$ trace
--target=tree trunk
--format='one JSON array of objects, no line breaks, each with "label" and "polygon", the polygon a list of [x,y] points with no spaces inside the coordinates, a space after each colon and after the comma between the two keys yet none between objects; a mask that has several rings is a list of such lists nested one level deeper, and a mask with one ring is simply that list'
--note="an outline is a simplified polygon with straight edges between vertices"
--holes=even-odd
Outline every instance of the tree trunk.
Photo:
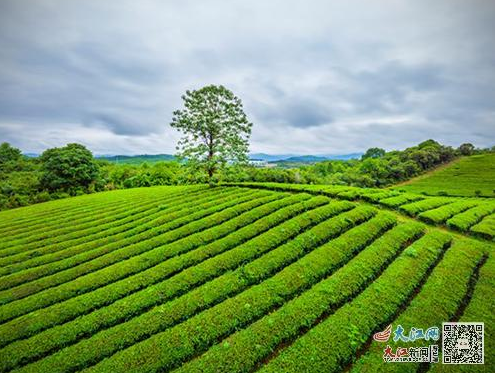
[{"label": "tree trunk", "polygon": [[214,155],[213,142],[213,137],[212,133],[209,134],[208,149],[209,147],[208,156],[208,164],[207,168],[208,176],[208,182],[210,186],[214,186],[212,179],[215,171],[215,167],[209,163],[212,161]]}]

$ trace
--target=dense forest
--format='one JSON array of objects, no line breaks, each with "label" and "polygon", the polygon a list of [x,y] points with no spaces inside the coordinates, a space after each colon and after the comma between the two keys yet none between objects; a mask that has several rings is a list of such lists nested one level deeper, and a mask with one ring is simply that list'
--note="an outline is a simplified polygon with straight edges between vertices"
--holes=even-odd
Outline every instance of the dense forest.
[{"label": "dense forest", "polygon": [[[158,162],[153,164],[143,163],[139,165],[113,163],[106,160],[95,159],[90,151],[80,144],[69,144],[64,147],[48,149],[40,157],[27,157],[18,149],[5,142],[0,147],[0,209],[8,209],[40,202],[93,192],[109,190],[160,185],[181,185],[207,182],[207,174],[177,161]],[[386,151],[379,148],[369,148],[360,160],[340,160],[326,161],[291,169],[281,168],[260,168],[244,165],[230,165],[223,168],[216,176],[216,182],[269,182],[347,185],[365,187],[385,187],[414,177],[458,157],[494,151],[495,149],[476,149],[470,144],[463,144],[457,149],[442,145],[433,140],[428,140],[416,146],[400,151]]]}]

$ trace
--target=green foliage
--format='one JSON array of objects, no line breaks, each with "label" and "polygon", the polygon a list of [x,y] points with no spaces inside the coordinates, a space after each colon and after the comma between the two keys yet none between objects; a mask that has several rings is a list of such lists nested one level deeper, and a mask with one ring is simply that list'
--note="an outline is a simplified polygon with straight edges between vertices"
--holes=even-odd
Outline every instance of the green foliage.
[{"label": "green foliage", "polygon": [[465,211],[478,205],[483,202],[474,200],[465,200],[456,202],[426,211],[422,212],[417,216],[421,219],[435,224],[439,224],[443,223],[451,217],[455,215]]},{"label": "green foliage", "polygon": [[[90,369],[90,371],[101,371],[117,369],[124,365],[138,371],[161,369],[170,369],[195,352],[203,350],[219,337],[245,325],[315,282],[346,261],[353,251],[357,251],[393,223],[393,218],[380,216],[369,221],[358,235],[354,229],[342,234],[341,240],[349,239],[343,253],[338,251],[332,255],[334,247],[331,243],[315,248],[325,240],[325,236],[319,235],[312,241],[303,239],[290,243],[268,254],[268,258],[250,263],[239,275],[241,279],[228,281],[228,283],[246,281],[250,284],[258,284],[214,307],[189,319],[185,322],[152,337],[141,344],[132,346],[116,355],[114,359],[106,360]],[[150,345],[162,347],[153,350],[146,360],[138,362],[141,349],[149,349]],[[276,267],[282,270],[264,281],[265,276],[275,272]],[[256,276],[250,275],[246,278],[246,274],[256,273]],[[161,317],[167,318],[167,311]],[[299,260],[291,265],[295,258]],[[134,333],[125,333],[129,336]],[[199,300],[207,296],[203,295]],[[217,286],[222,287],[219,282]],[[321,229],[321,233],[326,231]]]},{"label": "green foliage", "polygon": [[458,214],[447,220],[447,225],[451,228],[456,229],[462,232],[467,232],[469,228],[480,222],[484,217],[491,214],[495,212],[495,201],[489,201],[486,203],[481,204],[478,206],[470,209],[462,213]]},{"label": "green foliage", "polygon": [[395,208],[407,203],[412,202],[425,199],[424,198],[424,197],[419,195],[408,193],[404,193],[397,196],[387,197],[379,200],[380,204],[382,204],[388,207]]},{"label": "green foliage", "polygon": [[[485,248],[474,240],[460,240],[455,242],[445,255],[444,259],[436,266],[428,280],[421,290],[404,312],[391,322],[393,326],[402,325],[408,328],[413,326],[425,330],[431,326],[441,327],[442,322],[451,321],[462,304],[463,298],[468,291],[468,281],[482,257]],[[369,372],[374,372],[378,373],[383,371],[383,355],[384,343],[375,342],[373,341],[367,351],[353,366],[350,373]],[[416,362],[406,364],[388,364],[387,372],[416,372],[420,366]],[[403,342],[394,342],[391,338],[387,343],[395,351],[399,346],[403,348]],[[424,339],[414,343],[409,343],[408,346],[425,345]],[[485,315],[481,318],[486,322]],[[470,321],[476,321],[482,319],[473,319]],[[431,366],[444,364],[439,363]]]},{"label": "green foliage", "polygon": [[[428,234],[411,245],[422,254],[415,257],[403,255],[393,262],[378,279],[369,285],[362,293],[317,325],[312,328],[310,332],[303,335],[266,365],[261,368],[259,372],[298,372],[310,370],[316,372],[341,372],[347,363],[351,361],[359,349],[379,326],[386,323],[409,297],[413,294],[421,279],[448,245],[451,239],[446,235],[437,232]],[[333,342],[331,351],[326,348],[329,338]],[[357,330],[362,338],[356,341],[354,337]],[[354,345],[350,343],[349,334],[353,336]],[[331,338],[338,335],[340,338]]]},{"label": "green foliage", "polygon": [[475,149],[474,145],[473,145],[470,143],[465,143],[461,145],[460,145],[458,149],[461,155],[468,156],[473,154]]},{"label": "green foliage", "polygon": [[144,163],[153,164],[158,163],[162,163],[175,160],[175,156],[164,154],[158,154],[154,155],[135,155],[131,156],[121,155],[97,157],[97,159],[100,163],[105,164],[110,163],[118,165],[120,164],[135,165],[140,165]]},{"label": "green foliage", "polygon": [[[313,166],[300,167],[299,171],[301,176],[299,181],[293,180],[289,182],[346,185],[364,187],[381,187],[407,180],[437,166],[450,161],[456,157],[456,151],[450,147],[443,146],[432,140],[428,140],[416,146],[400,151],[387,152],[379,148],[369,148],[360,161],[353,160],[347,161],[332,161],[320,162]],[[269,181],[288,182],[279,180],[260,179],[251,181]]]},{"label": "green foliage", "polygon": [[[178,372],[233,372],[250,371],[282,343],[297,338],[301,331],[314,325],[320,317],[338,308],[349,298],[356,294],[367,286],[378,277],[382,268],[398,254],[402,248],[421,235],[423,227],[419,224],[412,223],[398,226],[387,232],[345,264],[329,277],[316,284],[312,288],[286,303],[276,311],[267,315],[244,329],[240,330],[228,337],[225,341],[231,348],[227,350],[217,344],[200,357],[189,362],[179,368]],[[333,250],[342,253],[347,252],[349,244],[356,244],[348,235],[345,240],[336,240],[331,243]],[[354,327],[351,331],[353,339],[361,340],[362,336]]]},{"label": "green foliage", "polygon": [[[45,351],[68,343],[75,340],[83,333],[93,332],[119,320],[123,320],[134,315],[138,315],[142,310],[163,302],[166,289],[179,291],[177,284],[181,284],[180,278],[184,281],[193,279],[197,283],[201,280],[196,277],[179,275],[164,282],[160,282],[145,289],[145,283],[141,284],[143,290],[131,295],[129,299],[118,301],[109,307],[101,308],[96,312],[62,325],[54,329],[50,329],[26,341],[20,341],[8,347],[17,349],[16,358],[25,358],[34,354],[41,354]],[[162,264],[156,268],[147,276],[132,277],[125,281],[113,284],[107,291],[112,290],[111,294],[117,293],[122,294],[122,290],[117,291],[117,286],[129,287],[129,282],[137,280],[146,281],[150,284],[159,280],[159,275],[166,279],[166,273],[176,273],[181,269],[226,251],[254,236],[264,229],[268,229],[270,224],[275,224],[279,221],[295,216],[306,208],[312,208],[327,202],[325,198],[318,197],[306,202],[309,196],[301,194],[300,195],[279,200],[254,209],[248,213],[254,216],[281,206],[285,207],[257,221],[252,225],[248,225],[232,234],[216,241],[210,245],[204,246],[198,251],[193,251],[185,256],[179,256],[174,260]],[[69,314],[67,309],[82,312],[80,305],[82,301],[74,302],[68,301],[64,308],[60,307],[63,313],[52,313],[47,316],[60,322],[64,321],[60,316]],[[214,266],[212,262],[209,268],[219,274],[225,270],[223,266]],[[88,302],[95,299],[94,294],[92,297],[84,296]],[[220,262],[221,255],[209,261]],[[208,278],[207,271],[202,271],[201,276]],[[228,257],[235,261],[236,256],[227,254]],[[88,359],[89,353],[86,357],[80,356],[79,360]],[[156,314],[163,317],[163,311]],[[236,229],[232,224],[228,229]],[[250,246],[243,245],[246,250]],[[41,339],[45,343],[38,343]],[[249,220],[245,219],[247,225]],[[185,271],[191,273],[190,269]],[[224,258],[222,263],[226,263]]]},{"label": "green foliage", "polygon": [[467,157],[463,157],[453,162],[446,167],[412,180],[405,184],[395,188],[418,194],[423,193],[427,195],[443,195],[473,197],[471,196],[491,197],[495,196],[494,186],[495,184],[495,153],[488,153],[486,154],[474,155]]},{"label": "green foliage", "polygon": [[[354,201],[362,200],[384,207],[396,210],[404,214],[419,218],[430,224],[445,224],[450,228],[469,233],[473,235],[488,239],[495,238],[493,224],[489,219],[485,222],[481,222],[484,217],[495,211],[495,206],[492,199],[474,198],[434,197],[401,192],[394,190],[390,190],[329,185],[308,185],[273,183],[229,183],[231,185],[280,191],[306,192]],[[481,228],[469,229],[477,223],[481,223]]]},{"label": "green foliage", "polygon": [[402,205],[398,208],[403,212],[409,215],[414,216],[422,212],[426,211],[445,205],[455,202],[456,201],[452,199],[447,197],[433,197]]},{"label": "green foliage", "polygon": [[[378,189],[364,189],[350,186],[253,183],[250,188],[193,186],[141,188],[101,193],[61,200],[0,213],[0,371],[38,372],[97,371],[143,371],[179,368],[179,372],[242,372],[259,368],[270,371],[338,371],[348,364],[373,333],[393,320],[436,320],[458,309],[474,267],[481,256],[491,251],[490,242],[456,238],[442,260],[442,254],[453,239],[452,235],[417,222],[405,222],[394,213],[381,211],[371,206],[346,200],[366,201],[396,209],[413,204],[433,200],[435,206],[438,198]],[[448,203],[421,216],[458,216],[487,205],[483,199],[457,199],[448,196]],[[465,311],[491,313],[486,296],[490,291],[483,266],[479,281],[485,296],[474,295],[475,304]],[[453,296],[446,296],[453,286],[463,290]],[[327,349],[329,337],[337,335],[331,350]],[[153,166],[138,168],[149,171]]]},{"label": "green foliage", "polygon": [[493,240],[495,237],[495,213],[484,218],[477,224],[471,227],[470,230],[473,233],[482,237]]},{"label": "green foliage", "polygon": [[[146,231],[154,228],[158,225],[165,225],[171,221],[189,214],[188,209],[194,206],[199,206],[204,209],[209,209],[225,201],[225,197],[231,198],[235,197],[242,201],[241,194],[216,194],[204,199],[189,193],[188,203],[179,203],[181,198],[174,198],[173,194],[169,195],[168,202],[177,204],[164,209],[157,208],[154,215],[150,204],[144,204],[147,213],[145,218],[141,217],[137,213],[140,209],[134,209],[132,216],[127,220],[132,223],[123,226],[116,224],[109,224],[110,229],[105,230],[105,226],[99,225],[100,221],[92,221],[93,228],[90,232],[67,230],[68,234],[64,234],[58,230],[54,230],[54,235],[45,235],[46,247],[38,248],[35,241],[28,244],[22,244],[22,240],[10,241],[8,249],[2,251],[2,255],[11,254],[0,259],[0,263],[5,266],[0,271],[1,275],[12,274],[5,277],[0,289],[4,289],[51,274],[98,257],[124,245],[130,245],[146,238]],[[77,233],[76,237],[83,233],[87,233],[81,239],[73,240],[74,233]],[[15,273],[20,270],[32,267],[37,267],[20,273]],[[111,241],[116,238],[119,240],[120,246]],[[32,257],[33,252],[46,255]],[[166,209],[167,215],[162,215]],[[24,245],[24,250],[18,250]],[[80,223],[75,219],[74,224]],[[156,204],[156,199],[151,205]],[[97,233],[91,236],[91,232]],[[92,269],[96,268],[93,263]],[[17,287],[18,292],[22,289]],[[50,245],[54,240],[55,244]]]},{"label": "green foliage", "polygon": [[177,129],[184,134],[177,147],[178,157],[187,161],[188,166],[205,170],[211,183],[215,171],[224,167],[229,161],[242,163],[247,161],[248,141],[252,125],[248,120],[243,110],[241,100],[223,86],[210,85],[194,91],[187,91],[182,97],[184,104],[184,109],[175,111],[171,124],[172,127]]},{"label": "green foliage", "polygon": [[40,157],[42,175],[40,179],[41,186],[49,191],[65,191],[74,194],[78,188],[83,188],[87,190],[98,181],[98,166],[93,157],[92,153],[82,145],[73,143],[61,148],[54,148],[46,150]]},{"label": "green foliage", "polygon": [[[495,257],[490,254],[486,262],[481,268],[479,272],[479,277],[470,301],[460,319],[461,322],[475,322],[479,320],[483,320],[486,326],[495,324],[495,314],[493,311],[493,297],[486,294],[492,294],[495,287]],[[495,334],[492,327],[485,327],[484,338],[484,351],[492,351],[495,347]],[[493,354],[485,354],[485,367],[493,367],[495,363],[495,359]],[[444,365],[438,368],[433,366],[432,372],[437,373],[444,372]],[[461,372],[471,372],[471,366],[461,366]]]},{"label": "green foliage", "polygon": [[22,158],[22,154],[20,150],[11,146],[9,143],[4,142],[0,146],[0,173],[6,172],[10,172],[16,169],[19,162]]},{"label": "green foliage", "polygon": [[[0,304],[11,303],[8,308],[8,312],[0,313],[0,321],[4,321],[50,305],[94,289],[141,271],[159,263],[163,260],[192,249],[200,245],[218,238],[210,236],[189,243],[190,247],[180,242],[174,245],[174,251],[166,245],[199,231],[212,227],[229,219],[240,213],[277,197],[268,195],[256,193],[257,199],[253,199],[253,195],[227,201],[222,201],[212,208],[198,211],[171,222],[167,225],[159,226],[143,233],[141,241],[123,250],[116,250],[93,261],[86,262],[81,266],[73,266],[70,270],[60,272],[45,279],[27,283],[22,286],[0,292]],[[97,273],[95,269],[102,269],[103,273]],[[116,264],[113,268],[109,264]]]},{"label": "green foliage", "polygon": [[[87,187],[87,180],[74,181],[73,186],[53,191],[47,184],[46,172],[41,172],[40,159],[28,159],[23,157],[13,162],[9,172],[0,174],[0,209],[11,208],[33,203],[96,191],[164,185],[182,185],[215,182],[272,182],[283,183],[344,185],[370,188],[387,186],[408,179],[453,159],[459,153],[451,148],[443,146],[432,140],[427,141],[403,151],[384,152],[378,148],[371,148],[363,160],[335,161],[327,161],[295,168],[258,168],[244,165],[240,162],[232,162],[237,158],[228,153],[233,149],[242,151],[237,160],[245,158],[250,128],[250,123],[241,115],[242,107],[237,98],[218,87],[210,86],[208,90],[186,96],[187,100],[194,100],[188,106],[198,109],[203,106],[194,104],[195,100],[208,99],[215,101],[213,97],[229,96],[232,102],[226,99],[225,108],[235,105],[242,125],[221,125],[220,121],[210,128],[216,133],[225,127],[234,132],[238,130],[241,140],[233,141],[238,145],[232,146],[222,145],[226,140],[219,140],[215,145],[219,150],[220,158],[211,178],[206,171],[208,167],[207,156],[192,157],[186,163],[173,160],[161,161],[164,157],[143,156],[129,163],[97,159],[99,172],[95,180]],[[478,177],[454,183],[448,178],[444,178],[445,183],[438,187],[419,188],[418,193],[438,195],[473,195],[488,196],[493,195],[491,162],[477,163],[472,166],[477,168]],[[180,117],[188,124],[184,127],[195,131],[202,128],[202,124],[194,123],[191,112],[187,106],[176,119]],[[192,148],[195,143],[201,150],[206,148],[200,137],[195,138],[192,134],[185,137]],[[3,145],[8,153],[19,154],[7,145]],[[411,185],[404,185],[399,189],[415,191]],[[215,117],[214,111],[205,109],[209,117]],[[236,138],[226,134],[222,139]],[[456,187],[458,192],[452,192],[452,186]],[[242,136],[241,126],[246,130]],[[468,158],[476,159],[476,155]],[[363,194],[364,199],[369,198]]]},{"label": "green foliage", "polygon": [[374,147],[376,148],[372,148],[368,149],[362,157],[361,159],[374,158],[380,158],[384,156],[386,152],[385,151],[384,149],[378,148]]}]

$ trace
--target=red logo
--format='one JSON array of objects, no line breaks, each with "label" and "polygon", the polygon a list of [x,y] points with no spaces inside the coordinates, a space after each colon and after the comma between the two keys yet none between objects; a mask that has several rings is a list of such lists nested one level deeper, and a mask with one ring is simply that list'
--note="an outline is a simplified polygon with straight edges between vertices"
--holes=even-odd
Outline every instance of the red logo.
[{"label": "red logo", "polygon": [[375,333],[372,338],[376,341],[381,342],[387,342],[390,337],[392,328],[392,324],[390,324],[384,331]]}]

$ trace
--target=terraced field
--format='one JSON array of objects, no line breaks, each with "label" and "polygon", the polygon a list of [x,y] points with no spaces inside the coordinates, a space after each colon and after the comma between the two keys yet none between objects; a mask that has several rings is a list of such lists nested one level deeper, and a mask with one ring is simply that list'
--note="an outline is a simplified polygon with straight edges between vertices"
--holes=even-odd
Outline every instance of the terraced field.
[{"label": "terraced field", "polygon": [[[491,351],[495,344],[492,302],[495,276],[492,239],[494,205],[483,199],[441,199],[392,191],[337,187],[252,184],[211,188],[205,186],[144,188],[95,194],[41,204],[0,213],[0,372],[253,372],[292,372],[385,371],[380,346],[370,343],[372,334],[396,322],[426,327],[450,320],[485,321],[485,351]],[[440,366],[399,365],[386,367],[414,371],[441,370]],[[475,239],[434,226],[441,224],[478,235]],[[485,368],[493,367],[493,354],[487,354]]]}]

